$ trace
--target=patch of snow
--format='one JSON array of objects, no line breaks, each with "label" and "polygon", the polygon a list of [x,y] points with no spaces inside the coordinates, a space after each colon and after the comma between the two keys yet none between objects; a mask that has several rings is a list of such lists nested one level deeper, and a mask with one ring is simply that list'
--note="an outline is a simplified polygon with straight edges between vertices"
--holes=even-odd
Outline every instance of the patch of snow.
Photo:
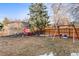
[{"label": "patch of snow", "polygon": [[48,55],[48,53],[42,54],[44,55],[39,55],[42,56],[54,56],[54,55],[51,51]]},{"label": "patch of snow", "polygon": [[79,53],[71,53],[71,56],[79,56]]}]

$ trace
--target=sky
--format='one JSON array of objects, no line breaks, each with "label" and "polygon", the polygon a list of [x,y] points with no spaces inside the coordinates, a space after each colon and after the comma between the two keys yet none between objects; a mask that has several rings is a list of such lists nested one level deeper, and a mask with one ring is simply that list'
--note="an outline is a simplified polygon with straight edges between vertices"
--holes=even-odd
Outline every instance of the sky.
[{"label": "sky", "polygon": [[[10,20],[16,20],[16,19],[20,19],[20,20],[28,19],[30,17],[27,14],[29,14],[29,7],[30,7],[31,3],[0,3],[0,21],[3,21],[5,17],[9,18]],[[45,4],[47,6],[48,16],[53,16],[53,12],[51,7],[52,4],[51,3],[47,3]],[[68,4],[63,4],[64,7],[65,9],[68,8],[69,5]],[[51,22],[53,22],[51,17],[49,19]],[[66,14],[66,13],[63,13]],[[65,7],[67,7],[65,8]]]},{"label": "sky", "polygon": [[28,3],[0,3],[0,20],[1,22],[4,18],[5,17],[12,19],[12,20],[17,19],[22,19],[27,18],[27,14],[29,13],[29,8],[30,4]]},{"label": "sky", "polygon": [[[4,20],[5,16],[6,17],[12,20],[19,19],[23,20],[24,19],[26,18],[27,19],[30,17],[27,15],[29,12],[29,6],[32,4],[28,3],[0,3],[0,21]],[[52,4],[46,4],[48,12],[48,16],[49,15],[51,14],[50,9],[50,5]]]}]

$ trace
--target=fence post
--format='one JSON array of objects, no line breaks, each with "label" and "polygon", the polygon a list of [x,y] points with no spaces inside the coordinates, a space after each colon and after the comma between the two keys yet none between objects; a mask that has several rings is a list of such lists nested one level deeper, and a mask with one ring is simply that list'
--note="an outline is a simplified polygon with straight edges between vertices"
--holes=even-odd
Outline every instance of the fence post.
[{"label": "fence post", "polygon": [[74,27],[73,30],[73,43],[75,43],[75,36]]}]

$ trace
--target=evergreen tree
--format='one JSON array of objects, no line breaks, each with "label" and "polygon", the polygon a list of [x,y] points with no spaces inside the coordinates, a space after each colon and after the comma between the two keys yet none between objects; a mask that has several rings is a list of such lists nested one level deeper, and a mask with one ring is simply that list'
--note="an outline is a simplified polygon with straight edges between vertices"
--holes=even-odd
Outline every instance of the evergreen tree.
[{"label": "evergreen tree", "polygon": [[3,26],[2,22],[1,24],[0,22],[0,32],[2,30]]},{"label": "evergreen tree", "polygon": [[36,30],[35,29],[38,31],[43,31],[41,30],[45,29],[46,25],[47,27],[49,23],[48,18],[49,18],[47,14],[46,6],[44,4],[40,3],[34,3],[36,4],[31,4],[30,9],[29,7],[30,11],[30,16],[29,25],[32,30]]}]

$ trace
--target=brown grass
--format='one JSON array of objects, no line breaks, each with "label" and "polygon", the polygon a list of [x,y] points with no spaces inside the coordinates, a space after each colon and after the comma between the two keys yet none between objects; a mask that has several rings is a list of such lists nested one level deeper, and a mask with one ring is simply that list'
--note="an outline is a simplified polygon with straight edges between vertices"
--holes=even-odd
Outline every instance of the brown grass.
[{"label": "brown grass", "polygon": [[53,38],[45,37],[20,37],[14,38],[6,37],[2,37],[4,38],[0,38],[0,55],[1,55],[5,56],[3,55],[8,56],[19,56],[17,55],[22,56],[35,56],[43,54],[48,52],[52,52],[56,54],[54,55],[70,55],[70,53],[75,52],[79,52],[79,45],[78,41],[74,44],[72,43],[72,39],[65,40],[61,39],[56,38],[58,39],[55,38],[55,40],[51,39]]}]

